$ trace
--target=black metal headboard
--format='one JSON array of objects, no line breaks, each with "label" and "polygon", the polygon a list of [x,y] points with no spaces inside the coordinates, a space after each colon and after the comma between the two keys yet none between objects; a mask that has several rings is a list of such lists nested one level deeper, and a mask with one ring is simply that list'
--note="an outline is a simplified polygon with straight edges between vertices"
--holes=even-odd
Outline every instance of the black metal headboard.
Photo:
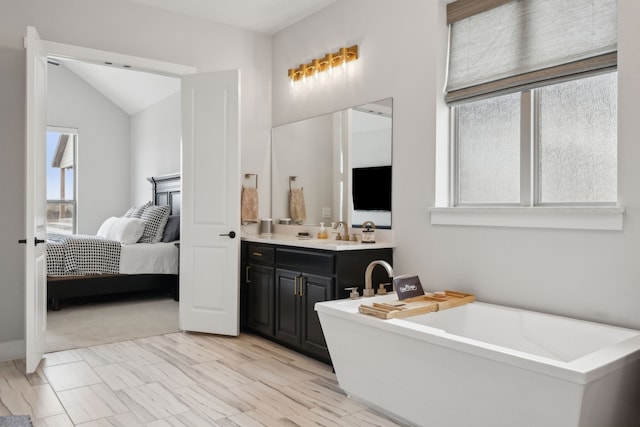
[{"label": "black metal headboard", "polygon": [[147,178],[152,185],[152,199],[155,205],[169,205],[171,208],[170,215],[180,215],[181,209],[181,177],[179,173]]}]

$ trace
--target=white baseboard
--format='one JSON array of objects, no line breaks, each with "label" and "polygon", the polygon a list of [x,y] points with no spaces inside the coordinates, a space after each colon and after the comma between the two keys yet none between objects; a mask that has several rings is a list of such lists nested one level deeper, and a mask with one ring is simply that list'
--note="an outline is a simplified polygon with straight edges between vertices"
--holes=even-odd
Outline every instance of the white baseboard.
[{"label": "white baseboard", "polygon": [[6,361],[25,358],[25,340],[24,339],[20,340],[10,341],[4,342],[0,342],[0,361]]}]

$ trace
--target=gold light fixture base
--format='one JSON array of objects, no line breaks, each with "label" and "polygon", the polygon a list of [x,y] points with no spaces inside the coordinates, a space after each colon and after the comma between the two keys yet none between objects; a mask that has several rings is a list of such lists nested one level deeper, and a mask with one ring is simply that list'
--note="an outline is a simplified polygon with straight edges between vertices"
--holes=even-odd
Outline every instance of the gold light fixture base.
[{"label": "gold light fixture base", "polygon": [[340,48],[337,52],[325,54],[322,58],[313,59],[310,63],[302,64],[297,68],[292,68],[288,69],[288,76],[292,82],[296,82],[305,78],[316,76],[320,73],[356,60],[359,58],[358,44],[347,48]]}]

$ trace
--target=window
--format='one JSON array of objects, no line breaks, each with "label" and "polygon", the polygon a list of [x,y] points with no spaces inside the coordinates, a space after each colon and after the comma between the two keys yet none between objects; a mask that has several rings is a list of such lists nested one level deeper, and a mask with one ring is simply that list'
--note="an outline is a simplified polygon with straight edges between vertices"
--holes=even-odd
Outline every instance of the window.
[{"label": "window", "polygon": [[520,151],[520,97],[518,93],[464,104],[454,108],[457,120],[456,140],[458,191],[456,205],[463,204],[519,203]]},{"label": "window", "polygon": [[445,100],[451,112],[450,147],[437,146],[436,208],[431,209],[431,223],[449,224],[600,229],[621,229],[624,208],[617,206],[617,0],[578,0],[556,1],[524,0],[458,0],[447,5],[447,23],[449,27],[448,62]]},{"label": "window", "polygon": [[46,191],[47,195],[47,229],[48,233],[71,234],[76,233],[75,167],[75,158],[77,134],[75,130],[50,128],[47,133],[46,141],[47,149]]},{"label": "window", "polygon": [[537,203],[542,204],[556,203],[565,204],[579,203],[583,204],[596,203],[615,204],[617,200],[617,72],[545,87],[538,89],[537,104],[538,117],[537,124],[537,169],[538,176]]},{"label": "window", "polygon": [[454,119],[453,123],[455,170],[454,204],[458,206],[471,205],[517,205],[524,206],[616,204],[617,173],[617,72],[603,74],[542,87],[536,89],[464,103],[452,107]]}]

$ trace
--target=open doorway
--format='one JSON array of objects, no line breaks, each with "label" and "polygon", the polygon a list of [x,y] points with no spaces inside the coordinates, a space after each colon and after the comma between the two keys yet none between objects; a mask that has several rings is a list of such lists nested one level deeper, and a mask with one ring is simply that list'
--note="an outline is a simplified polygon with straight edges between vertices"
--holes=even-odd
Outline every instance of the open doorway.
[{"label": "open doorway", "polygon": [[[47,142],[49,148],[47,193],[48,205],[48,233],[95,236],[110,217],[123,217],[129,207],[150,201],[153,188],[147,177],[180,172],[180,138],[179,79],[140,71],[77,60],[49,58],[48,99],[48,121],[50,125]],[[59,311],[48,310],[47,352],[57,351],[178,331],[178,303],[167,293],[145,292],[66,299]]]},{"label": "open doorway", "polygon": [[[46,238],[46,224],[35,221],[45,217],[45,191],[44,166],[45,139],[47,98],[46,87],[47,76],[46,57],[85,58],[101,63],[111,57],[111,63],[130,63],[127,67],[157,71],[166,75],[179,76],[183,90],[180,96],[180,123],[189,124],[181,130],[179,163],[180,167],[182,202],[180,229],[180,289],[179,318],[181,330],[235,336],[239,334],[239,239],[235,239],[240,228],[240,69],[199,73],[195,68],[97,50],[42,41],[33,27],[27,27],[27,54],[27,129],[25,141],[28,155],[25,164],[28,176],[26,190],[27,205],[25,219],[27,226],[25,243],[33,241],[34,246],[27,246],[25,275],[26,373],[35,372],[46,345],[46,297],[51,294],[47,291],[47,267],[41,237]],[[106,176],[101,188],[108,190],[118,177],[116,173]],[[78,188],[82,186],[87,168],[84,161],[80,159],[83,169]],[[77,222],[79,231],[85,214],[78,208]],[[97,144],[107,150],[102,153],[109,154],[110,144]],[[84,128],[78,127],[83,136],[83,151],[86,143]],[[113,162],[103,159],[103,163],[113,166]],[[211,283],[210,277],[219,278]]]}]

